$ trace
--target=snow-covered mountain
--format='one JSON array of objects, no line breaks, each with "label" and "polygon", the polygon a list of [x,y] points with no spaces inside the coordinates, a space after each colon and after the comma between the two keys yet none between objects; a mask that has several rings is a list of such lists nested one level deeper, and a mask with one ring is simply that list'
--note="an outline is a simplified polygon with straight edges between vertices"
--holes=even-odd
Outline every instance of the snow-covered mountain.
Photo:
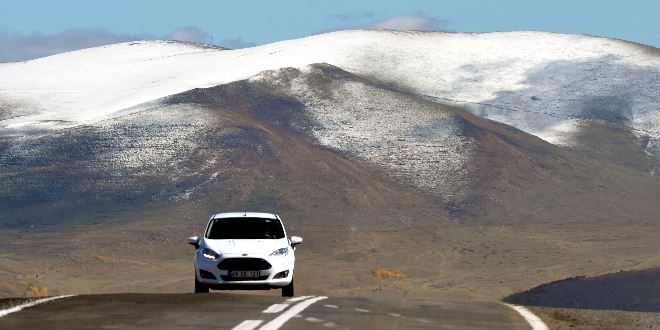
[{"label": "snow-covered mountain", "polygon": [[[111,209],[156,201],[168,203],[201,198],[229,200],[240,206],[254,193],[257,203],[286,204],[287,193],[275,189],[266,197],[254,186],[256,181],[301,180],[312,185],[322,179],[315,172],[301,177],[283,158],[326,157],[319,145],[371,169],[431,197],[450,212],[470,212],[496,218],[520,219],[527,205],[560,204],[566,191],[588,193],[606,186],[616,201],[620,186],[631,185],[646,173],[627,173],[630,168],[645,172],[660,169],[660,56],[657,49],[612,39],[533,32],[469,34],[387,31],[341,31],[241,50],[230,50],[169,41],[132,42],[82,50],[21,63],[0,63],[0,169],[4,185],[0,185],[0,201],[17,216],[4,216],[13,223],[40,217],[62,218],[56,213],[93,207]],[[282,141],[287,139],[315,145],[290,152]],[[610,163],[627,167],[611,178]],[[329,191],[322,199],[335,198],[345,190]],[[343,176],[337,169],[329,183]],[[600,210],[602,200],[588,201]],[[570,203],[581,199],[572,195]],[[38,204],[49,208],[32,208]]]},{"label": "snow-covered mountain", "polygon": [[132,42],[77,51],[21,63],[0,64],[0,101],[3,109],[1,127],[11,129],[69,126],[106,119],[141,109],[143,104],[173,94],[200,87],[209,87],[251,77],[263,71],[289,67],[301,67],[315,63],[327,63],[352,73],[427,97],[438,102],[460,105],[484,117],[509,124],[554,143],[570,145],[574,134],[587,119],[622,122],[638,134],[651,137],[650,150],[657,149],[657,140],[660,135],[660,55],[656,49],[622,41],[595,37],[534,32],[518,32],[473,34],[385,31],[341,31],[240,50],[225,50],[173,42]]},{"label": "snow-covered mountain", "polygon": [[[506,294],[558,278],[656,266],[654,244],[660,217],[660,170],[660,149],[660,53],[657,49],[611,39],[532,32],[474,34],[380,31],[343,31],[240,50],[165,41],[133,42],[77,51],[21,63],[0,63],[0,231],[5,239],[0,244],[0,296],[21,296],[29,289],[89,293],[172,289],[172,279],[186,279],[181,290],[189,290],[189,246],[178,243],[188,234],[198,234],[209,214],[229,210],[261,210],[283,214],[291,232],[304,234],[308,280],[334,274],[327,282],[328,292],[362,292],[401,296],[424,291],[425,298],[459,291],[484,300],[479,291]],[[391,265],[406,271],[412,281],[395,290],[374,280],[371,270]]]}]

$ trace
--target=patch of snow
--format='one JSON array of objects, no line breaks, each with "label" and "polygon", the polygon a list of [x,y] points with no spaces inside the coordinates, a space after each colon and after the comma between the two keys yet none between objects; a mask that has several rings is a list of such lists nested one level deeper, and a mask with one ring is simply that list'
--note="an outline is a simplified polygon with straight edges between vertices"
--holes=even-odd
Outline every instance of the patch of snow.
[{"label": "patch of snow", "polygon": [[284,95],[296,97],[304,105],[307,116],[315,122],[310,131],[320,144],[363,159],[383,169],[395,178],[437,195],[447,201],[460,199],[468,182],[470,158],[474,145],[473,139],[463,136],[460,124],[452,114],[441,111],[436,105],[405,94],[393,92],[354,80],[331,80],[331,85],[315,86],[314,81],[324,74],[318,69],[310,66],[303,69],[297,76],[289,70],[263,72],[251,81],[269,85],[270,89],[283,90]]},{"label": "patch of snow", "polygon": [[177,201],[185,200],[189,200],[195,192],[204,187],[215,181],[220,172],[215,172],[206,180],[199,184],[191,188],[186,190],[184,193],[177,195],[171,197],[170,200]]},{"label": "patch of snow", "polygon": [[576,120],[567,120],[556,125],[545,129],[545,130],[537,132],[530,132],[533,134],[550,143],[558,145],[573,146],[576,142],[574,138],[574,135],[579,132],[580,123]]},{"label": "patch of snow", "polygon": [[606,107],[606,115],[626,121],[633,129],[646,131],[656,140],[660,135],[659,109],[660,56],[639,45],[605,38],[537,32],[510,32],[474,34],[430,32],[376,31],[340,31],[250,48],[233,50],[202,48],[187,44],[158,41],[119,44],[71,52],[22,63],[8,63],[0,66],[0,100],[12,100],[3,110],[17,115],[0,117],[0,129],[27,130],[35,127],[58,128],[94,122],[142,110],[138,105],[194,88],[207,87],[249,78],[263,71],[325,62],[357,74],[416,93],[463,106],[477,114],[515,126],[528,132],[542,134],[580,119],[599,119],[598,107]]},{"label": "patch of snow", "polygon": [[201,130],[205,129],[205,125],[213,120],[208,114],[192,105],[170,105],[165,107],[156,107],[149,110],[133,114],[130,118],[131,128],[140,127],[142,131],[147,132],[147,137],[137,137],[126,134],[112,134],[112,132],[122,127],[120,123],[127,120],[109,120],[97,123],[95,127],[107,130],[111,136],[115,147],[111,149],[111,153],[100,155],[98,160],[102,162],[110,162],[121,168],[138,170],[144,175],[156,175],[163,171],[168,171],[161,164],[176,163],[180,152],[194,150],[197,146],[197,135]]}]

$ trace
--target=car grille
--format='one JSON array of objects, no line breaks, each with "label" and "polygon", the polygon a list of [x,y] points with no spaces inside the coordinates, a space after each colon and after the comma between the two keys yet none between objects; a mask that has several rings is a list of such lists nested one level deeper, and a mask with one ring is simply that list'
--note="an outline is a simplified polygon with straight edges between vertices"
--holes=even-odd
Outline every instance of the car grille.
[{"label": "car grille", "polygon": [[260,258],[227,258],[222,261],[218,264],[218,268],[222,270],[248,271],[265,270],[269,269],[273,266],[265,260]]},{"label": "car grille", "polygon": [[222,275],[219,277],[221,277],[223,281],[248,281],[263,280],[267,280],[268,278],[268,276],[261,276],[257,278],[234,278],[230,276],[226,275]]}]

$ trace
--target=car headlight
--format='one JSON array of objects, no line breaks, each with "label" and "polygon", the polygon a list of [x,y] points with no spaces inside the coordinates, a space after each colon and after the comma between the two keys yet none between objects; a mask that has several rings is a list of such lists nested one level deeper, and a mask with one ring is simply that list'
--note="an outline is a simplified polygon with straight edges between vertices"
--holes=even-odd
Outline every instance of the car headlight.
[{"label": "car headlight", "polygon": [[289,249],[288,247],[284,247],[276,250],[269,255],[270,256],[287,256],[289,253]]},{"label": "car headlight", "polygon": [[221,255],[212,250],[208,248],[204,248],[202,252],[203,256],[210,259],[216,259],[220,257]]}]

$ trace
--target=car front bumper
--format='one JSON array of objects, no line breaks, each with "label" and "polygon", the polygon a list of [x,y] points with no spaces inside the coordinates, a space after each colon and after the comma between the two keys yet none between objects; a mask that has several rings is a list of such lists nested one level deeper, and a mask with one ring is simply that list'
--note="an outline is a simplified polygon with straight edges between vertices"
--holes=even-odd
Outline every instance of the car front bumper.
[{"label": "car front bumper", "polygon": [[[195,254],[195,268],[197,281],[213,289],[265,289],[281,287],[285,286],[291,283],[293,277],[295,258],[292,254],[285,256],[239,255],[224,255],[220,258],[214,259],[206,258],[199,252]],[[240,271],[258,272],[259,277],[253,278],[239,278],[231,277],[231,272]]]}]

